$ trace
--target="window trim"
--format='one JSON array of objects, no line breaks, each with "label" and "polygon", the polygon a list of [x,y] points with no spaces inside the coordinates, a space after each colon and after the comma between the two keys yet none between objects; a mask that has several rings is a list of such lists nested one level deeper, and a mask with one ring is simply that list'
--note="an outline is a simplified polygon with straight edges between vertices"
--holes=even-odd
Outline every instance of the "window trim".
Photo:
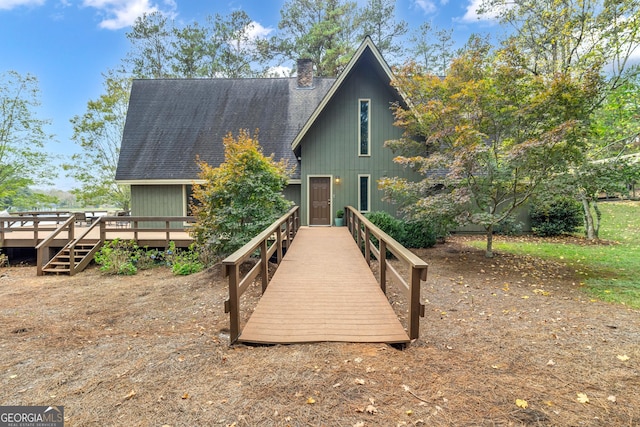
[{"label": "window trim", "polygon": [[[366,213],[370,212],[371,208],[371,174],[358,174],[358,178],[357,182],[358,188],[357,193],[358,191],[358,210],[362,213]],[[362,178],[367,178],[367,205],[365,210],[362,210]]]},{"label": "window trim", "polygon": [[[358,128],[358,155],[361,157],[371,157],[371,107],[372,103],[370,98],[359,98],[357,106]],[[367,111],[368,116],[367,117],[367,153],[365,154],[362,153],[362,132],[361,111],[363,102],[366,102],[368,106]]]}]

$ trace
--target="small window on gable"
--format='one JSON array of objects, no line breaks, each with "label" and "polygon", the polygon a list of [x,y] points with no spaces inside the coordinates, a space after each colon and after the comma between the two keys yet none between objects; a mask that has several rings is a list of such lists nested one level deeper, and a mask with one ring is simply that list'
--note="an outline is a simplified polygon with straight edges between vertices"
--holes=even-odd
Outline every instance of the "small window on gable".
[{"label": "small window on gable", "polygon": [[360,99],[359,102],[359,156],[370,156],[370,99]]},{"label": "small window on gable", "polygon": [[358,175],[359,186],[358,195],[359,195],[358,200],[359,200],[358,204],[360,212],[369,212],[370,208],[369,202],[370,198],[370,175]]}]

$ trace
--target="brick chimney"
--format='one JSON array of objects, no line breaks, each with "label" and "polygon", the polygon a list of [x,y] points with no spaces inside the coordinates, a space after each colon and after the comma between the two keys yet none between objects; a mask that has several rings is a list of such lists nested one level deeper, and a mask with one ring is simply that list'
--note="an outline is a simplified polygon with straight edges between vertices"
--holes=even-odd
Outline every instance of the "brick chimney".
[{"label": "brick chimney", "polygon": [[309,89],[313,88],[313,61],[310,59],[297,59],[297,87],[303,89]]}]

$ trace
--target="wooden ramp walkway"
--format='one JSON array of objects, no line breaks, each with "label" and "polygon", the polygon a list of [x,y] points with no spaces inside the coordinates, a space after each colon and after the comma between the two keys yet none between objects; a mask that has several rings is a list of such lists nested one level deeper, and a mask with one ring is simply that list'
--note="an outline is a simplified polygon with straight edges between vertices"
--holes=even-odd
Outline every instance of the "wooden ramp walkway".
[{"label": "wooden ramp walkway", "polygon": [[353,238],[346,227],[302,227],[298,232],[252,315],[242,331],[238,341],[249,343],[273,344],[329,341],[352,342],[409,343],[409,338]]}]

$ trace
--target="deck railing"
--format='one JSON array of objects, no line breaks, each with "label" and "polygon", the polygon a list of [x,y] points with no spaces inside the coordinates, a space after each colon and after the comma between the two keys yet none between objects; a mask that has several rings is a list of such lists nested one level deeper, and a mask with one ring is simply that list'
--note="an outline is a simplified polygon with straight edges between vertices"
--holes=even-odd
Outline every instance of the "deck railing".
[{"label": "deck railing", "polygon": [[40,214],[41,215],[25,216],[12,215],[7,217],[0,217],[0,247],[4,246],[4,241],[10,233],[17,232],[32,232],[33,237],[28,239],[32,241],[34,248],[43,237],[44,233],[48,234],[54,231],[68,231],[73,234],[74,217],[65,216]]},{"label": "deck railing", "polygon": [[[409,302],[408,315],[408,331],[410,339],[417,339],[419,335],[419,317],[424,317],[424,306],[421,302],[420,297],[421,281],[426,281],[428,264],[403,246],[368,220],[355,208],[348,206],[345,210],[346,225],[354,238],[357,242],[359,247],[363,248],[366,261],[370,264],[372,254],[378,260],[380,288],[386,293],[387,275],[391,276],[406,296]],[[387,261],[386,256],[387,250],[408,267],[408,278],[406,279]],[[378,240],[378,246],[372,242],[372,236]]]},{"label": "deck railing", "polygon": [[[296,206],[277,220],[270,226],[242,247],[222,261],[225,277],[229,276],[229,299],[224,303],[225,313],[230,313],[230,344],[234,343],[240,335],[240,298],[260,273],[261,276],[263,294],[266,290],[270,279],[268,269],[269,261],[274,254],[276,255],[276,264],[280,263],[283,257],[283,249],[286,241],[287,248],[300,227],[299,208]],[[240,271],[240,265],[247,260],[259,250],[260,257],[258,262],[243,276]]]},{"label": "deck railing", "polygon": [[[159,216],[155,217],[143,216],[104,216],[99,217],[100,225],[100,241],[113,240],[114,236],[126,241],[127,237],[122,236],[129,236],[137,242],[143,239],[144,236],[153,233],[161,233],[164,235],[165,247],[169,247],[169,245],[172,240],[172,234],[179,233],[183,233],[188,229],[189,225],[196,222],[196,218],[192,216],[177,217]],[[163,224],[159,227],[157,224]]]}]

